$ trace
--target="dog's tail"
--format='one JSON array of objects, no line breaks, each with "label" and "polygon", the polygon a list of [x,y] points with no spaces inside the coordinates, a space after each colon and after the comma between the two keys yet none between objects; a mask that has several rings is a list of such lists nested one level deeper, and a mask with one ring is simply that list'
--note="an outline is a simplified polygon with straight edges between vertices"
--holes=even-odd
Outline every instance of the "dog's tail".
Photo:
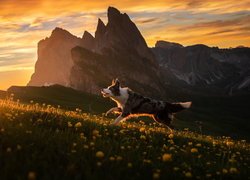
[{"label": "dog's tail", "polygon": [[167,103],[167,108],[170,113],[175,113],[183,110],[186,109],[190,108],[192,104],[192,102],[180,102],[176,103]]}]

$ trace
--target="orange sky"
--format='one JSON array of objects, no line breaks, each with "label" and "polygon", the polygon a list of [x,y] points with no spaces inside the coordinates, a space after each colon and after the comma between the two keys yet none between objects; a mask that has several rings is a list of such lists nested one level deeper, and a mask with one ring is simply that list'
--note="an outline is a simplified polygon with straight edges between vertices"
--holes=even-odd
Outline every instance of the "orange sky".
[{"label": "orange sky", "polygon": [[137,25],[145,38],[149,46],[153,46],[157,40],[166,40],[180,43],[184,45],[200,44],[202,43],[210,46],[229,47],[235,47],[239,45],[250,46],[250,0],[244,0],[239,1],[233,0],[205,0],[201,1],[197,0],[146,0],[142,1],[126,0],[121,1],[113,0],[93,0],[89,1],[83,0],[76,0],[72,1],[66,0],[55,1],[49,0],[0,0],[0,89],[6,89],[12,85],[26,85],[32,73],[36,59],[36,50],[37,42],[50,34],[53,29],[58,26],[66,29],[75,35],[81,36],[85,29],[93,34],[96,27],[97,19],[100,16],[105,22],[107,21],[106,12],[108,6],[113,6],[124,12],[126,12]]}]

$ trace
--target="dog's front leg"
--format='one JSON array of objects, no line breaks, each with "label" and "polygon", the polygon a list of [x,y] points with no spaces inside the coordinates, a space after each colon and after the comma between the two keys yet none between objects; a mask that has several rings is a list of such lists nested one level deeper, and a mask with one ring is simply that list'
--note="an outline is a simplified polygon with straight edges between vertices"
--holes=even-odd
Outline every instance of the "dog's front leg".
[{"label": "dog's front leg", "polygon": [[124,118],[120,115],[121,116],[118,116],[112,124],[115,125],[119,124],[119,121],[120,123],[123,119]]},{"label": "dog's front leg", "polygon": [[117,107],[114,107],[112,108],[105,113],[105,116],[109,116],[107,115],[111,113],[111,112],[118,111],[121,109]]},{"label": "dog's front leg", "polygon": [[125,108],[122,113],[122,114],[117,117],[113,123],[113,125],[116,125],[120,122],[126,119],[126,117],[128,117],[130,113],[129,114],[129,110],[128,112],[126,108]]}]

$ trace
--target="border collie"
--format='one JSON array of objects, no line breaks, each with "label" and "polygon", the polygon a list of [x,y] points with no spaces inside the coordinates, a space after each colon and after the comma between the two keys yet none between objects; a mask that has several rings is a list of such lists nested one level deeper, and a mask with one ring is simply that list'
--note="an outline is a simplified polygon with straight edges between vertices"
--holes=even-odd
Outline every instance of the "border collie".
[{"label": "border collie", "polygon": [[192,102],[185,102],[171,103],[164,101],[160,101],[145,97],[137,93],[126,87],[121,87],[118,79],[112,81],[112,85],[108,87],[101,90],[103,97],[108,97],[117,103],[117,107],[112,108],[106,112],[106,116],[112,112],[117,112],[121,114],[114,120],[113,124],[116,125],[120,122],[134,116],[149,116],[153,118],[156,122],[164,124],[171,128],[171,122],[173,119],[173,114],[180,111],[191,107]]}]

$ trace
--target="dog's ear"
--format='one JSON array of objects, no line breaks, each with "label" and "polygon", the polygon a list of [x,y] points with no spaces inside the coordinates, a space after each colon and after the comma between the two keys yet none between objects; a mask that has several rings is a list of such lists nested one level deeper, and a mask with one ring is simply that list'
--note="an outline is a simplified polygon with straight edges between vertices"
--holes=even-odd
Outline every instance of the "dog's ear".
[{"label": "dog's ear", "polygon": [[113,86],[116,82],[116,80],[114,79],[112,79],[112,84]]},{"label": "dog's ear", "polygon": [[120,80],[119,82],[118,78],[116,78],[115,83],[116,86],[120,87]]}]

